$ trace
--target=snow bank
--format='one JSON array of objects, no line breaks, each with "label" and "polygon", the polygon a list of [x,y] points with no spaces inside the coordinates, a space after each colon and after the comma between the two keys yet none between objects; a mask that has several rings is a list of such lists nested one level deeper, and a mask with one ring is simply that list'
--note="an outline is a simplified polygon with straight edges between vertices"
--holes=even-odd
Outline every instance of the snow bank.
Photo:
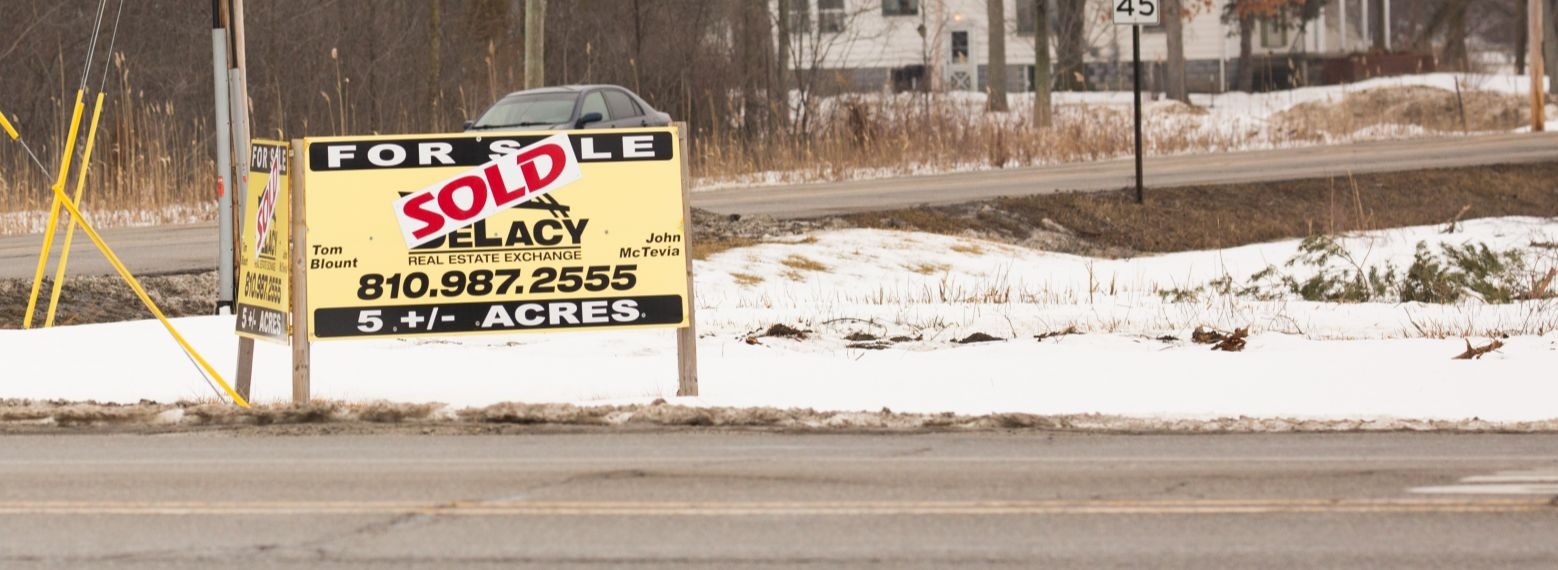
[{"label": "snow bank", "polygon": [[[1382,419],[1540,421],[1558,417],[1558,341],[1553,300],[1504,305],[1333,304],[1284,299],[1249,302],[1232,296],[1174,303],[1158,291],[1232,275],[1241,277],[1290,258],[1300,245],[1294,241],[1124,260],[1088,259],[945,236],[869,230],[827,231],[797,241],[727,251],[699,264],[701,398],[676,399],[674,336],[670,331],[607,332],[319,343],[313,351],[315,397],[344,401],[442,402],[462,407],[513,401],[606,405],[645,404],[658,398],[696,407],[754,407],[968,414],[1098,414],[1166,419],[1236,417],[1362,420]],[[0,331],[0,398],[124,401],[213,398],[214,393],[153,320],[28,331]],[[1555,240],[1558,221],[1514,218],[1464,223],[1462,232],[1441,235],[1435,227],[1365,233],[1342,241],[1355,257],[1409,263],[1417,241],[1476,242],[1513,249]],[[229,316],[179,319],[177,325],[220,370],[232,370],[237,344]],[[255,401],[274,402],[288,398],[288,351],[261,343],[256,352]],[[1254,328],[1248,347],[1241,353],[1214,352],[1188,341],[1188,331],[1198,325]],[[1465,348],[1455,330],[1515,332],[1502,349],[1474,362],[1449,360]],[[758,336],[776,322],[811,331],[805,339]],[[964,345],[952,342],[976,331],[1002,340]],[[885,350],[863,349],[851,336],[887,339]],[[1036,340],[1033,336],[1074,326],[1079,334]],[[1438,322],[1449,337],[1431,331]]]}]

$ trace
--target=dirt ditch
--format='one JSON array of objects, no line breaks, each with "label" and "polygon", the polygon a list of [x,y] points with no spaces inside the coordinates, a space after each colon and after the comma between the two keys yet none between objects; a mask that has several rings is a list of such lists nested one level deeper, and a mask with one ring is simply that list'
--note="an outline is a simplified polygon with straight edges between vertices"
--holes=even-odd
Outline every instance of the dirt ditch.
[{"label": "dirt ditch", "polygon": [[160,433],[215,430],[240,435],[307,435],[387,433],[410,434],[503,434],[565,429],[651,430],[682,429],[760,429],[790,431],[884,431],[1023,430],[1116,433],[1219,433],[1436,431],[1478,433],[1541,433],[1558,431],[1558,421],[1514,422],[1419,420],[1408,419],[1330,420],[1231,417],[1208,419],[1139,418],[1095,414],[1039,415],[1017,413],[980,415],[899,413],[885,408],[878,411],[821,411],[809,409],[694,407],[657,403],[619,406],[580,406],[565,404],[502,403],[484,407],[456,408],[434,403],[404,404],[381,402],[353,403],[318,401],[306,404],[261,405],[247,410],[220,403],[201,402],[117,404],[0,400],[0,434],[81,433]]},{"label": "dirt ditch", "polygon": [[1071,193],[1000,199],[992,201],[848,215],[841,219],[849,226],[908,230],[975,237],[1060,252],[1103,257],[1128,257],[1141,253],[1165,253],[1213,249],[1344,232],[1451,223],[1455,220],[1509,216],[1558,217],[1558,163],[1527,164],[1416,171],[1288,181],[1147,190],[1147,207],[1137,205],[1131,192]]}]

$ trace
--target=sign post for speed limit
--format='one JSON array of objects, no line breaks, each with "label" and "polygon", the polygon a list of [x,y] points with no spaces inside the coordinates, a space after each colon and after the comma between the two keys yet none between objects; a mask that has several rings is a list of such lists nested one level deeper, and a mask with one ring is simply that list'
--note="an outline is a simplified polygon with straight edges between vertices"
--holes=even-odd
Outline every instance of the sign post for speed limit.
[{"label": "sign post for speed limit", "polygon": [[1142,72],[1140,46],[1142,26],[1157,26],[1161,24],[1161,12],[1159,4],[1162,0],[1111,0],[1117,2],[1113,11],[1113,20],[1115,25],[1132,27],[1134,96],[1133,101],[1134,106],[1136,197],[1137,204],[1144,203],[1143,144],[1142,113]]}]

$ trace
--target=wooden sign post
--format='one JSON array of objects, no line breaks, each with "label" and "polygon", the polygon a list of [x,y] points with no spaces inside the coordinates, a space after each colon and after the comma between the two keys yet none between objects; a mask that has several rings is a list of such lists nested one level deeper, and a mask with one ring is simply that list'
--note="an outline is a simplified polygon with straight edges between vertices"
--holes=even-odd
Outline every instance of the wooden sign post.
[{"label": "wooden sign post", "polygon": [[699,395],[697,355],[696,297],[695,293],[694,264],[692,249],[695,238],[693,221],[690,204],[690,177],[689,173],[687,123],[677,123],[677,130],[681,165],[682,205],[684,225],[687,290],[686,298],[687,326],[677,330],[678,375],[679,379],[677,396],[694,397]]},{"label": "wooden sign post", "polygon": [[294,403],[307,403],[311,396],[311,351],[307,305],[307,244],[308,236],[305,200],[307,190],[305,173],[308,169],[301,161],[307,161],[306,146],[302,140],[293,139],[293,156],[300,160],[299,167],[293,169],[293,183],[291,197],[292,268],[291,275],[292,398]]}]

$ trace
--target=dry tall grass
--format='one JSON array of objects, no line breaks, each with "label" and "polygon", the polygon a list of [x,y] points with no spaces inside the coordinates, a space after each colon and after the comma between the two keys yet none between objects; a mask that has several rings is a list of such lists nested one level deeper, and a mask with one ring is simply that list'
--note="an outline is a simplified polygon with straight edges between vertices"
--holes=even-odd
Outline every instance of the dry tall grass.
[{"label": "dry tall grass", "polygon": [[[1027,105],[1017,104],[1013,113],[981,113],[979,100],[961,95],[867,94],[820,99],[810,106],[805,125],[780,134],[755,134],[740,127],[740,109],[732,103],[725,126],[693,134],[690,152],[694,187],[809,182],[1103,160],[1128,156],[1133,148],[1130,108],[1119,105],[1070,104],[1058,107],[1053,129],[1034,129]],[[1525,112],[1516,98],[1472,90],[1460,94],[1427,88],[1384,88],[1353,94],[1336,104],[1307,103],[1273,116],[1269,122],[1258,119],[1232,121],[1201,109],[1171,102],[1149,104],[1145,125],[1148,153],[1155,155],[1225,151],[1344,140],[1362,128],[1364,137],[1390,137],[1413,132],[1453,132],[1506,129]],[[209,219],[215,214],[214,167],[211,158],[211,138],[204,110],[191,111],[144,99],[121,62],[117,67],[119,88],[110,98],[84,206],[101,226],[187,222]],[[0,235],[42,231],[49,201],[48,176],[36,171],[21,152],[0,153]],[[338,82],[336,94],[320,93],[336,111],[332,124],[355,112]],[[325,125],[319,134],[343,134],[344,123]],[[54,128],[63,133],[68,116],[62,110]],[[1458,116],[1462,103],[1469,112],[1466,124]],[[60,109],[68,107],[68,97],[61,96]],[[1394,132],[1379,126],[1402,126]]]},{"label": "dry tall grass", "polygon": [[[149,100],[133,86],[132,78],[121,57],[115,61],[116,89],[106,95],[104,109],[82,206],[87,215],[104,226],[156,223],[206,218],[214,213],[215,178],[209,122],[203,110],[183,110],[165,102]],[[0,154],[0,235],[43,231],[52,194],[48,189],[56,173],[42,173],[22,151]],[[53,127],[58,140],[65,139],[73,93],[56,99],[61,110]],[[57,165],[58,149],[33,148],[52,169]],[[83,141],[90,122],[93,95],[88,95],[81,126]],[[67,188],[73,187],[80,166],[74,166]]]}]

